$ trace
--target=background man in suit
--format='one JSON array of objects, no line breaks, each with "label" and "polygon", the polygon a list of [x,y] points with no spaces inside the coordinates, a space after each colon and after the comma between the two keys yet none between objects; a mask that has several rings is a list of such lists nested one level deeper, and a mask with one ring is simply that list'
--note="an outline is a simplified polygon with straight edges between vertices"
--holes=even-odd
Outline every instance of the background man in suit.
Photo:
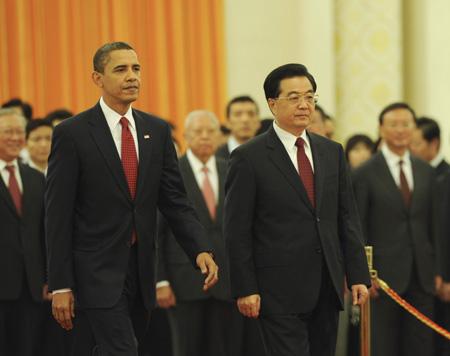
[{"label": "background man in suit", "polygon": [[143,303],[149,311],[155,304],[155,246],[156,212],[158,207],[171,225],[175,235],[192,262],[207,275],[203,289],[207,289],[217,281],[217,267],[208,251],[212,251],[203,229],[186,197],[168,124],[162,120],[131,108],[131,103],[138,98],[141,68],[135,51],[126,43],[114,42],[101,47],[94,56],[93,82],[102,90],[102,97],[96,106],[61,123],[55,128],[47,178],[46,203],[46,229],[48,249],[49,288],[53,293],[53,315],[63,328],[71,329],[75,303],[92,330],[101,355],[138,355],[129,310],[135,303]]},{"label": "background man in suit", "polygon": [[[448,329],[450,326],[450,308],[448,302],[450,302],[450,270],[448,261],[450,245],[449,241],[450,235],[450,231],[448,228],[448,218],[449,200],[445,198],[449,196],[450,165],[446,161],[443,155],[440,151],[440,145],[441,141],[439,124],[434,120],[426,117],[417,118],[417,127],[413,132],[410,147],[412,153],[422,159],[430,163],[431,166],[435,168],[438,196],[441,197],[438,202],[439,210],[438,220],[442,230],[440,234],[440,248],[443,253],[441,260],[442,264],[441,268],[443,281],[439,281],[440,285],[437,297],[435,299],[435,316],[438,323]],[[436,355],[450,354],[450,348],[448,341],[444,339],[439,335],[436,335]]]},{"label": "background man in suit", "polygon": [[260,126],[259,109],[255,101],[250,96],[239,96],[234,98],[227,104],[226,111],[226,125],[231,131],[228,141],[217,149],[216,156],[224,159],[228,159],[231,152],[240,145],[248,141],[254,137]]},{"label": "background man in suit", "polygon": [[[434,184],[434,172],[428,164],[410,155],[408,149],[415,126],[415,113],[407,103],[393,103],[382,110],[379,116],[379,130],[383,143],[380,151],[354,172],[354,189],[366,242],[374,247],[374,266],[378,271],[379,276],[403,297],[428,316],[433,317],[433,300],[435,268],[436,263],[434,247],[437,236],[436,225],[436,213],[433,188]],[[373,296],[372,329],[373,333],[372,344],[373,356],[425,356],[433,354],[433,332],[403,310],[385,295],[378,293],[375,284],[371,291]]]},{"label": "background man in suit", "polygon": [[18,157],[25,144],[25,118],[12,109],[0,109],[0,206],[0,314],[0,355],[37,356],[42,318],[42,300],[47,297],[45,282],[45,246],[43,226],[44,216],[44,209],[43,202],[45,185],[44,176],[37,171],[19,162]]},{"label": "background man in suit", "polygon": [[48,158],[50,153],[53,128],[52,124],[48,120],[36,119],[27,123],[26,130],[26,145],[29,155],[28,165],[46,175],[48,165]]},{"label": "background man in suit", "polygon": [[228,162],[214,157],[219,133],[219,121],[213,113],[203,110],[190,112],[185,121],[185,137],[188,149],[186,154],[180,160],[179,164],[189,199],[193,204],[202,225],[206,228],[208,237],[214,248],[216,261],[221,267],[221,280],[206,294],[201,292],[202,279],[189,262],[188,257],[177,242],[165,224],[160,237],[161,250],[158,276],[157,295],[159,304],[164,307],[174,307],[168,310],[172,333],[174,356],[206,355],[225,356],[239,356],[240,352],[243,320],[231,298],[225,244],[222,232],[222,226],[225,178]]},{"label": "background man in suit", "polygon": [[366,285],[370,285],[367,263],[361,239],[361,233],[342,147],[328,139],[306,132],[316,101],[316,82],[304,65],[288,64],[277,68],[268,75],[264,83],[265,94],[270,108],[275,117],[273,128],[232,152],[226,186],[224,230],[230,253],[230,270],[232,295],[237,298],[238,307],[243,315],[259,319],[268,354],[275,356],[315,356],[334,355],[339,310],[343,305],[344,274],[353,293],[353,303],[363,303],[368,294]]}]

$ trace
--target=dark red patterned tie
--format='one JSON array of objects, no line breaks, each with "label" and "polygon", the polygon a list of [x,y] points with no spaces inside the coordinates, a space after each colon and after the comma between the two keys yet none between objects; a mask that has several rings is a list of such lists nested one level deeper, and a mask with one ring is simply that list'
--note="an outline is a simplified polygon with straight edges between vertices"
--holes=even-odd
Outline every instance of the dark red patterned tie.
[{"label": "dark red patterned tie", "polygon": [[303,183],[309,199],[313,207],[315,208],[315,195],[314,180],[314,176],[311,165],[310,161],[306,155],[304,147],[305,143],[302,137],[298,137],[295,144],[297,147],[297,158],[299,174]]},{"label": "dark red patterned tie", "polygon": [[[136,193],[138,170],[138,163],[135,143],[129,127],[129,122],[127,118],[123,117],[119,120],[122,127],[121,144],[121,158],[122,164],[129,188],[130,194],[133,200],[135,199]],[[135,230],[133,230],[131,243],[134,244],[136,241],[136,234]]]},{"label": "dark red patterned tie", "polygon": [[22,212],[22,196],[15,174],[15,167],[11,165],[9,165],[5,167],[8,172],[9,172],[9,176],[8,187],[13,201],[17,211],[20,216]]}]

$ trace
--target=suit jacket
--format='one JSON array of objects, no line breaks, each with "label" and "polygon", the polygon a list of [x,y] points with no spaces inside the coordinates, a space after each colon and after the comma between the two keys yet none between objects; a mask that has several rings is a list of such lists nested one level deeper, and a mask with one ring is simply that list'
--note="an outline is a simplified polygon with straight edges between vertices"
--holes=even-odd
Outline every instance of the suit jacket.
[{"label": "suit jacket", "polygon": [[444,160],[443,159],[435,169],[436,173],[436,177],[438,181],[439,182],[445,180],[445,178],[449,173],[450,175],[450,165]]},{"label": "suit jacket", "polygon": [[434,173],[431,166],[417,158],[411,157],[414,185],[410,207],[406,206],[400,191],[391,174],[386,161],[382,153],[378,152],[370,160],[354,171],[354,183],[355,195],[363,228],[366,243],[373,246],[373,263],[380,277],[399,293],[404,293],[408,287],[413,271],[417,270],[419,282],[425,291],[432,293],[436,262],[434,247],[438,235],[434,186]]},{"label": "suit jacket", "polygon": [[230,152],[228,147],[228,143],[226,143],[222,145],[216,150],[215,156],[216,154],[216,157],[226,160],[228,160],[230,156]]},{"label": "suit jacket", "polygon": [[1,283],[0,294],[0,300],[15,300],[19,298],[24,286],[28,286],[34,301],[42,301],[42,292],[45,281],[45,245],[43,224],[44,220],[44,201],[45,179],[41,173],[19,162],[19,168],[23,186],[22,199],[22,215],[18,214],[8,189],[3,180],[0,177],[0,215],[1,219],[0,228],[0,279]]},{"label": "suit jacket", "polygon": [[441,228],[440,233],[439,247],[440,255],[439,253],[440,263],[440,271],[445,281],[450,282],[450,219],[448,219],[448,212],[450,208],[450,165],[444,160],[442,160],[436,168],[435,168],[438,194],[439,198],[438,202],[439,212],[439,224]]},{"label": "suit jacket", "polygon": [[313,156],[315,173],[316,209],[311,205],[299,175],[273,128],[232,152],[226,184],[224,230],[229,249],[232,296],[239,297],[259,293],[261,297],[261,313],[299,313],[310,312],[316,305],[321,286],[322,268],[327,268],[342,308],[345,273],[349,285],[360,284],[370,285],[367,263],[362,243],[361,232],[342,146],[315,134],[309,134]]},{"label": "suit jacket", "polygon": [[132,201],[119,155],[100,105],[96,106],[58,125],[54,131],[47,178],[46,203],[46,233],[48,248],[49,289],[73,288],[78,304],[85,307],[111,307],[120,299],[127,270],[132,231],[136,231],[137,237],[139,274],[144,302],[148,309],[155,305],[155,263],[156,213],[158,208],[168,220],[179,242],[194,264],[198,253],[211,250],[204,230],[186,196],[168,124],[160,119],[137,110],[132,111],[136,123],[139,151],[139,165],[136,197]]},{"label": "suit jacket", "polygon": [[215,252],[215,260],[220,267],[219,274],[219,282],[210,290],[206,293],[201,290],[204,282],[204,277],[195,270],[190,262],[188,257],[174,237],[170,229],[165,221],[161,221],[159,228],[159,247],[160,251],[159,256],[158,281],[168,280],[170,283],[178,300],[183,300],[188,301],[205,299],[211,297],[222,300],[231,300],[229,284],[228,263],[225,250],[225,243],[222,231],[222,224],[225,178],[228,163],[216,157],[216,163],[219,181],[219,195],[216,210],[217,219],[213,220],[210,215],[201,190],[195,178],[195,176],[187,157],[183,156],[179,162],[180,169],[185,185],[188,197],[193,204],[201,223],[205,228],[209,239]]}]

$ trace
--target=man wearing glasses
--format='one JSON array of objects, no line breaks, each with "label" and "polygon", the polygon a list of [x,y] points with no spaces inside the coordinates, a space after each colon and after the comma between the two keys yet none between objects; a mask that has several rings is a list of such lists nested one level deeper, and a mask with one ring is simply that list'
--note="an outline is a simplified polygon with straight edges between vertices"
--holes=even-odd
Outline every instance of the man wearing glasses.
[{"label": "man wearing glasses", "polygon": [[336,143],[306,131],[317,100],[315,79],[302,64],[288,64],[277,68],[268,75],[264,83],[266,99],[275,119],[273,128],[232,152],[226,187],[225,218],[225,236],[230,249],[230,267],[232,291],[242,315],[258,319],[267,354],[272,356],[315,356],[334,355],[339,310],[343,305],[344,275],[352,291],[354,304],[363,304],[368,296],[367,286],[370,282],[362,241],[362,236],[342,147]]}]

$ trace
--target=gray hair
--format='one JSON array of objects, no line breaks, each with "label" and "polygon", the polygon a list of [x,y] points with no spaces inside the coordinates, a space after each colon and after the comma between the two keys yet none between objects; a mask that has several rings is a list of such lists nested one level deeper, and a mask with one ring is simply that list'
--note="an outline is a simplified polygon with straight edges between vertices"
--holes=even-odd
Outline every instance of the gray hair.
[{"label": "gray hair", "polygon": [[220,126],[220,123],[216,115],[212,112],[207,110],[202,109],[200,110],[195,110],[190,112],[187,116],[184,123],[184,127],[185,131],[186,131],[193,121],[199,117],[204,116],[208,117],[210,119],[214,126],[216,126],[219,130]]},{"label": "gray hair", "polygon": [[10,116],[14,116],[18,118],[21,122],[25,130],[27,123],[27,121],[24,116],[20,114],[13,108],[0,108],[0,119],[1,121],[1,117]]}]

